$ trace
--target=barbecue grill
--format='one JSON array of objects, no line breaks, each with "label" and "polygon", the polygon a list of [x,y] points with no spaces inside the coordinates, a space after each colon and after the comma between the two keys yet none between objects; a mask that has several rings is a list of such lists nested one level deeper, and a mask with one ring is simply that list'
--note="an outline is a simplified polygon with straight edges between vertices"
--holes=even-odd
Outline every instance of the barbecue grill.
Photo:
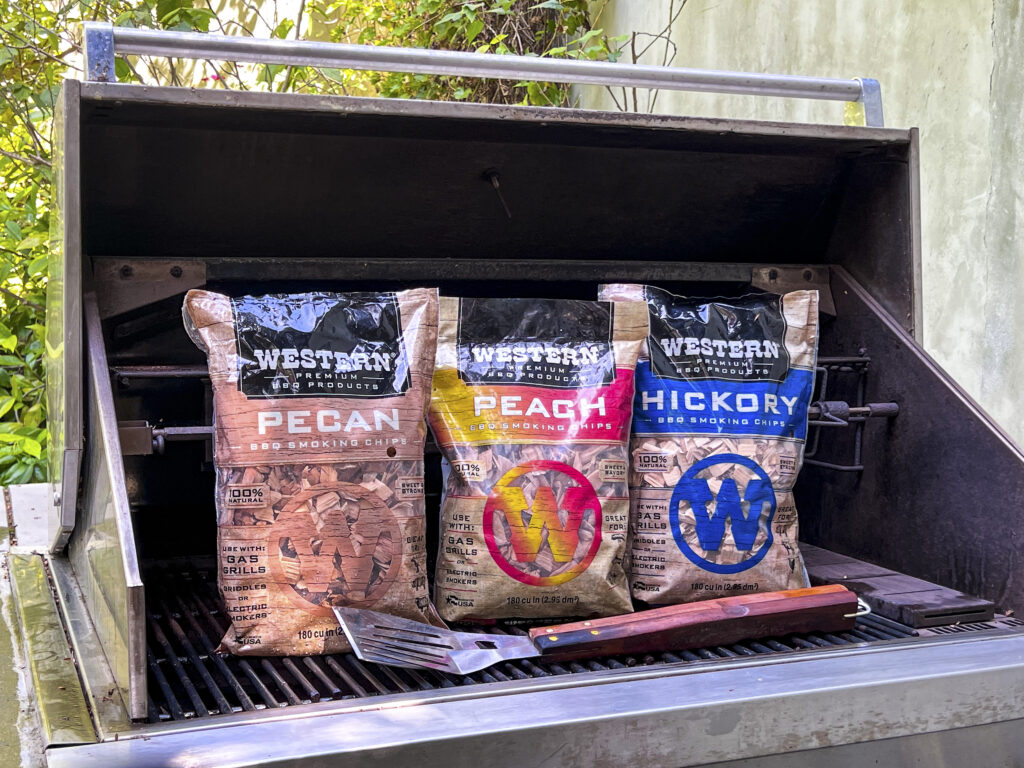
[{"label": "barbecue grill", "polygon": [[[53,260],[48,318],[52,428],[48,548],[10,556],[18,602],[39,609],[26,631],[51,765],[446,765],[699,765],[744,759],[743,766],[847,764],[933,750],[955,757],[983,747],[993,756],[1023,754],[1024,623],[1011,614],[1024,608],[1024,455],[921,348],[917,130],[794,125],[517,107],[146,87],[103,82],[112,51],[210,53],[205,36],[170,36],[159,50],[152,34],[91,28],[88,68],[95,81],[64,83],[57,120],[59,251]],[[727,647],[563,663],[521,659],[466,676],[364,664],[350,654],[304,658],[221,658],[212,652],[227,623],[215,588],[211,393],[201,354],[185,335],[179,314],[184,291],[202,285],[228,294],[434,286],[451,295],[595,297],[599,282],[652,283],[681,294],[734,296],[757,290],[819,289],[822,300],[821,353],[805,466],[795,491],[813,581],[846,583],[866,595],[874,610],[846,633],[762,638]],[[862,100],[876,126],[882,117],[872,82],[782,80],[748,87],[754,92]],[[604,76],[669,87],[739,88],[743,77],[649,82],[614,66]],[[439,504],[440,456],[427,448],[428,520]],[[292,42],[278,56],[328,55]],[[529,76],[597,77],[555,67]],[[57,654],[38,655],[44,624]],[[356,63],[412,67],[402,56]],[[505,623],[487,631],[524,632]]]}]

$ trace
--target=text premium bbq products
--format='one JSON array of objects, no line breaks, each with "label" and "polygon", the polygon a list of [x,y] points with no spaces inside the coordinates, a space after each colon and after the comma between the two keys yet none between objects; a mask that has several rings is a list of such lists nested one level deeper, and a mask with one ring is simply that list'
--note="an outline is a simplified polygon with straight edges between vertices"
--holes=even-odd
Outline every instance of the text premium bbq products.
[{"label": "text premium bbq products", "polygon": [[797,513],[792,492],[802,462],[818,341],[818,292],[798,291],[783,295],[755,295],[710,301],[677,296],[658,288],[638,285],[608,285],[601,288],[601,298],[617,301],[645,300],[650,311],[650,336],[637,368],[631,471],[631,587],[634,598],[656,605],[720,597],[729,594],[807,587],[807,578],[798,547]]},{"label": "text premium bbq products", "polygon": [[635,362],[648,326],[643,302],[608,303],[569,300],[441,298],[437,360],[429,419],[435,436],[450,465],[442,510],[434,595],[440,614],[447,620],[611,615],[632,611],[623,565],[628,528],[627,451]]},{"label": "text premium bbq products", "polygon": [[348,647],[330,606],[350,604],[423,621],[438,621],[430,602],[426,575],[423,470],[424,422],[436,343],[437,292],[418,289],[394,293],[316,293],[233,298],[205,291],[189,291],[184,306],[185,325],[194,341],[207,352],[215,407],[216,504],[218,516],[218,582],[232,623],[220,646],[237,654],[286,655],[340,652]]}]

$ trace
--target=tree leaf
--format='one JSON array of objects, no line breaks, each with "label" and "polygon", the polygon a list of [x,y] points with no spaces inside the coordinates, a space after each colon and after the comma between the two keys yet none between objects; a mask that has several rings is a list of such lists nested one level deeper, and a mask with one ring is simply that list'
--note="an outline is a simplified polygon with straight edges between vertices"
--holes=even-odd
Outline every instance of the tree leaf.
[{"label": "tree leaf", "polygon": [[16,402],[14,396],[6,396],[0,399],[0,417],[2,417],[12,409]]},{"label": "tree leaf", "polygon": [[48,256],[44,255],[33,260],[28,267],[28,272],[30,276],[45,274],[48,266]]},{"label": "tree leaf", "polygon": [[17,250],[30,250],[43,244],[47,241],[47,234],[36,232],[25,237],[17,244]]},{"label": "tree leaf", "polygon": [[284,19],[272,32],[273,37],[280,39],[285,39],[290,31],[294,28],[294,21],[291,19]]},{"label": "tree leaf", "polygon": [[24,437],[22,443],[22,447],[23,451],[36,458],[41,457],[42,448],[41,444],[36,440],[28,437]]},{"label": "tree leaf", "polygon": [[466,31],[466,39],[468,43],[472,43],[479,35],[482,31],[485,23],[479,19],[469,24]]}]

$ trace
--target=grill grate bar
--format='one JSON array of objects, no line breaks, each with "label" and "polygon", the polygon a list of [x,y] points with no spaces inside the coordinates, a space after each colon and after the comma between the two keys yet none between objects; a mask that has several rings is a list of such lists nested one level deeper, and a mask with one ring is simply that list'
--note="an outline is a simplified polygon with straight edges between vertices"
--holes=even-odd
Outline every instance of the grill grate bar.
[{"label": "grill grate bar", "polygon": [[148,622],[153,637],[163,651],[165,660],[170,664],[193,706],[197,716],[208,716],[210,713],[198,692],[192,679],[185,670],[177,654],[172,647],[162,629],[154,616],[150,616]]},{"label": "grill grate bar", "polygon": [[328,667],[338,675],[348,686],[350,690],[355,697],[364,698],[370,695],[338,662],[334,656],[328,656],[326,659]]},{"label": "grill grate bar", "polygon": [[300,705],[302,702],[274,666],[269,659],[263,657],[260,661],[260,665],[275,684],[278,689],[285,697],[288,703],[292,705]]},{"label": "grill grate bar", "polygon": [[[169,709],[171,718],[177,720],[184,719],[184,713],[179,702],[174,694],[164,673],[151,650],[147,649],[147,658],[150,675],[151,680],[156,682],[159,689],[163,696],[163,701],[167,709]],[[152,684],[149,691],[153,691]]]},{"label": "grill grate bar", "polygon": [[285,667],[304,690],[308,699],[312,702],[318,702],[321,697],[319,690],[315,688],[306,676],[300,671],[291,658],[285,658],[281,661]]},{"label": "grill grate bar", "polygon": [[[217,655],[216,644],[229,626],[211,573],[190,566],[180,574],[172,566],[156,567],[148,583],[157,586],[149,620],[150,721],[216,716],[234,711],[299,706],[306,703],[342,700],[485,684],[513,680],[524,680],[601,671],[798,652],[802,650],[913,637],[916,632],[891,620],[875,616],[861,617],[853,631],[834,634],[819,633],[763,639],[726,646],[633,656],[610,657],[561,663],[532,659],[511,660],[465,677],[435,670],[397,669],[359,661],[352,653],[316,657],[266,658],[256,659]],[[488,627],[486,631],[522,635],[526,631],[520,626]]]},{"label": "grill grate bar", "polygon": [[731,647],[739,656],[753,656],[757,655],[755,651],[743,645],[738,644]]},{"label": "grill grate bar", "polygon": [[900,624],[892,620],[877,614],[869,614],[861,617],[861,624],[886,633],[891,637],[898,638],[919,636],[918,632],[906,626]]},{"label": "grill grate bar", "polygon": [[[256,709],[255,705],[223,658],[215,653],[215,647],[209,637],[202,629],[196,618],[196,611],[182,599],[181,595],[175,595],[174,599],[178,606],[180,615],[184,616],[205,653],[225,679],[243,709],[249,711]],[[170,591],[163,594],[172,594]]]},{"label": "grill grate bar", "polygon": [[[397,671],[389,667],[381,665],[379,670],[402,692],[411,692],[412,688],[398,675]],[[427,684],[427,688],[432,687]]]},{"label": "grill grate bar", "polygon": [[334,683],[313,657],[303,657],[303,662],[320,682],[324,687],[328,693],[328,698],[333,699],[341,697],[342,693],[341,689]]},{"label": "grill grate bar", "polygon": [[[369,670],[365,664],[350,654],[346,654],[343,658],[348,664],[352,668],[361,675],[363,679],[370,683],[376,690],[379,694],[386,694],[392,692]],[[379,669],[383,669],[385,667],[374,665]]]},{"label": "grill grate bar", "polygon": [[225,713],[233,711],[232,705],[228,702],[221,689],[214,681],[208,670],[191,642],[165,603],[161,602],[160,606],[168,626],[194,668],[199,675],[206,688],[213,696],[221,713]]}]

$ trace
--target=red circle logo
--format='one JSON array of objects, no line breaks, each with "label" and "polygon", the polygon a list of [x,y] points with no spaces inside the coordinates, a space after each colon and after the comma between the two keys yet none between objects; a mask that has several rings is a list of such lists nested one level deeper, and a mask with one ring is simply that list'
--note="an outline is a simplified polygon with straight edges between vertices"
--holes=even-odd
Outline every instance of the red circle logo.
[{"label": "red circle logo", "polygon": [[532,461],[509,470],[494,486],[484,508],[483,533],[489,552],[502,571],[518,581],[533,586],[554,586],[570,581],[588,568],[600,547],[601,539],[601,506],[593,487],[584,475],[570,466],[557,461]]}]

